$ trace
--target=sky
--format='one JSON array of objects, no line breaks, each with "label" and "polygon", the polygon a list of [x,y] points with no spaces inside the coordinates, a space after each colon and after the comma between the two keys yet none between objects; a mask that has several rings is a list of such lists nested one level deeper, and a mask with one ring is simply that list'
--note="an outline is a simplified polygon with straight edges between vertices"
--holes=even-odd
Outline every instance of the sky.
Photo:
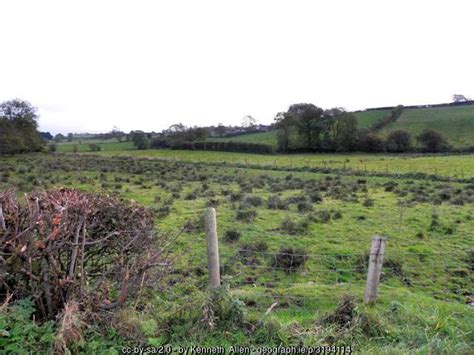
[{"label": "sky", "polygon": [[116,127],[127,132],[131,130],[160,131],[179,121],[186,125],[239,125],[245,115],[252,115],[259,123],[270,124],[276,114],[294,103],[309,102],[324,108],[341,107],[352,110],[391,105],[449,102],[454,93],[474,97],[473,1],[374,0],[290,1],[241,0],[105,1],[0,0],[0,102],[16,98],[27,100],[39,109],[39,130],[53,132],[106,132]]}]

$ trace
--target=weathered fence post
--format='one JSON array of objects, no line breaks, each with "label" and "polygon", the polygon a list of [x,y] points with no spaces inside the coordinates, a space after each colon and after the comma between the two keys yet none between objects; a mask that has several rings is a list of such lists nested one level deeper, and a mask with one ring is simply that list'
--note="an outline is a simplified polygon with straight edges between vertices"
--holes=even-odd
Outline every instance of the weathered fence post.
[{"label": "weathered fence post", "polygon": [[214,208],[210,207],[206,209],[204,219],[205,217],[205,228],[207,243],[208,264],[209,282],[209,287],[214,288],[220,286],[220,270],[219,259],[218,240],[217,233],[216,212]]},{"label": "weathered fence post", "polygon": [[372,241],[369,259],[368,271],[364,302],[366,304],[372,303],[376,300],[378,292],[378,288],[382,267],[386,239],[380,236],[375,235],[372,239]]}]

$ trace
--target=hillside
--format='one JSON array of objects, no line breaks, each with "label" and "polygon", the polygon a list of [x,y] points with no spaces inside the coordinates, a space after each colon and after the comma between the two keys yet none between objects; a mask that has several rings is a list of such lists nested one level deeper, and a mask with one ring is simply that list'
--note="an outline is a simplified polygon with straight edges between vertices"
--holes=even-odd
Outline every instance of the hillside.
[{"label": "hillside", "polygon": [[250,133],[237,136],[220,138],[215,138],[213,137],[208,139],[208,141],[226,141],[245,142],[250,143],[267,144],[272,146],[276,148],[277,144],[276,131],[268,131],[270,132],[254,133]]},{"label": "hillside", "polygon": [[[402,129],[406,130],[415,136],[425,129],[429,128],[441,132],[454,147],[468,147],[474,145],[474,105],[465,106],[420,108],[413,108],[405,109],[399,119],[385,128],[379,133],[385,137],[391,130]],[[276,148],[276,132],[271,131],[262,133],[251,133],[233,137],[208,139],[214,141],[233,141],[268,144]],[[360,111],[355,113],[360,128],[367,128],[377,121],[390,113],[390,110],[380,110]]]},{"label": "hillside", "polygon": [[474,104],[467,106],[433,108],[413,109],[408,109],[404,111],[398,120],[385,128],[381,133],[384,134],[396,129],[403,129],[409,131],[412,135],[416,135],[426,128],[430,128],[443,133],[450,143],[457,147],[464,147],[474,145]]},{"label": "hillside", "polygon": [[371,110],[369,111],[360,111],[355,113],[355,115],[357,119],[359,128],[367,128],[377,121],[378,120],[386,116],[386,115],[390,114],[390,110]]}]

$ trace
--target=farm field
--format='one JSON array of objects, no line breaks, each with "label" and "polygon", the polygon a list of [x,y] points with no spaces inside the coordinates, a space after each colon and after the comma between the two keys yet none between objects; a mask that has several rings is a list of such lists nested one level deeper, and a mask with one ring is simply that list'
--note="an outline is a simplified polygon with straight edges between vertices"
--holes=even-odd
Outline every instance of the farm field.
[{"label": "farm field", "polygon": [[[155,215],[157,228],[165,234],[176,234],[184,227],[183,232],[173,247],[175,262],[163,285],[155,289],[149,289],[125,308],[109,337],[89,335],[95,351],[115,351],[121,344],[136,343],[138,337],[145,344],[222,344],[246,343],[272,345],[322,345],[326,344],[351,345],[359,353],[470,353],[474,341],[472,326],[474,321],[473,294],[474,168],[474,155],[413,157],[378,155],[315,155],[269,156],[231,153],[184,151],[104,151],[99,154],[35,154],[0,159],[0,190],[15,188],[19,194],[33,190],[61,187],[103,192],[132,200],[151,209]],[[205,302],[207,282],[205,234],[202,223],[203,211],[209,206],[216,207],[221,261],[221,273],[227,286],[232,312],[245,318],[243,325],[231,322],[217,329],[207,331],[202,322],[202,306]],[[367,261],[371,238],[377,234],[388,238],[379,299],[374,306],[363,306]],[[342,298],[355,307],[350,313],[350,326],[340,326],[339,304]],[[268,317],[262,316],[274,302],[279,302]],[[432,176],[405,176],[400,173],[436,174]],[[316,173],[306,168],[314,166],[327,168]],[[361,164],[367,166],[368,175],[362,176],[355,171],[365,171]],[[127,330],[134,328],[134,339],[127,338]],[[93,351],[91,345],[81,344],[83,351]]]},{"label": "farm field", "polygon": [[276,131],[268,131],[270,132],[254,133],[250,133],[232,137],[220,138],[212,137],[205,140],[209,141],[227,141],[242,142],[262,144],[266,144],[271,146],[276,149],[277,145]]},{"label": "farm field", "polygon": [[390,114],[391,110],[370,110],[368,111],[364,111],[356,112],[355,115],[357,119],[359,129],[360,128],[368,128],[378,120],[384,117],[389,114]]},{"label": "farm field", "polygon": [[115,139],[104,140],[98,139],[89,139],[85,140],[82,140],[80,144],[79,141],[63,142],[56,145],[58,152],[72,152],[76,149],[77,152],[90,152],[91,150],[89,144],[95,144],[99,146],[102,151],[118,151],[129,150],[135,149],[132,142],[119,142]]},{"label": "farm field", "polygon": [[470,179],[474,177],[474,156],[469,154],[463,155],[420,155],[356,154],[312,154],[268,155],[246,154],[227,152],[196,151],[160,150],[131,150],[127,151],[106,151],[99,153],[105,156],[124,156],[168,159],[176,161],[249,166],[264,167],[268,169],[296,170],[307,171],[311,169],[336,170],[340,173],[354,174],[358,172],[362,174],[417,174],[438,175],[446,177]]}]

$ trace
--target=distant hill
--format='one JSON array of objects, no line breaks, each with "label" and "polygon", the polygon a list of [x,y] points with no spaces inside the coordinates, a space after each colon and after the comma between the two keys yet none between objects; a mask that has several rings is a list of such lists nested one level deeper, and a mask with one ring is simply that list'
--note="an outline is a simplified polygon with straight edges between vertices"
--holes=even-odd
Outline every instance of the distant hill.
[{"label": "distant hill", "polygon": [[378,120],[390,114],[391,110],[389,109],[383,109],[379,110],[375,110],[363,111],[355,112],[355,115],[358,121],[358,124],[359,128],[367,128],[377,121]]},{"label": "distant hill", "polygon": [[384,128],[380,133],[384,135],[391,131],[398,129],[403,129],[409,131],[412,135],[416,135],[426,128],[432,129],[442,133],[454,147],[459,147],[474,146],[474,104],[467,106],[441,107],[412,109],[405,109],[397,121]]},{"label": "distant hill", "polygon": [[[405,108],[402,114],[395,122],[390,124],[379,132],[377,133],[382,136],[386,136],[391,130],[402,129],[406,130],[415,136],[423,130],[427,128],[433,129],[442,133],[454,147],[463,147],[474,146],[474,104],[466,105],[437,106],[425,108],[414,108],[417,106],[410,106],[410,108]],[[271,132],[243,134],[239,136],[220,138],[209,138],[208,141],[231,141],[255,143],[268,144],[277,147],[276,131],[269,131]],[[381,108],[379,109],[370,109],[363,111],[354,112],[360,128],[367,128],[380,119],[390,114],[391,108]]]}]

